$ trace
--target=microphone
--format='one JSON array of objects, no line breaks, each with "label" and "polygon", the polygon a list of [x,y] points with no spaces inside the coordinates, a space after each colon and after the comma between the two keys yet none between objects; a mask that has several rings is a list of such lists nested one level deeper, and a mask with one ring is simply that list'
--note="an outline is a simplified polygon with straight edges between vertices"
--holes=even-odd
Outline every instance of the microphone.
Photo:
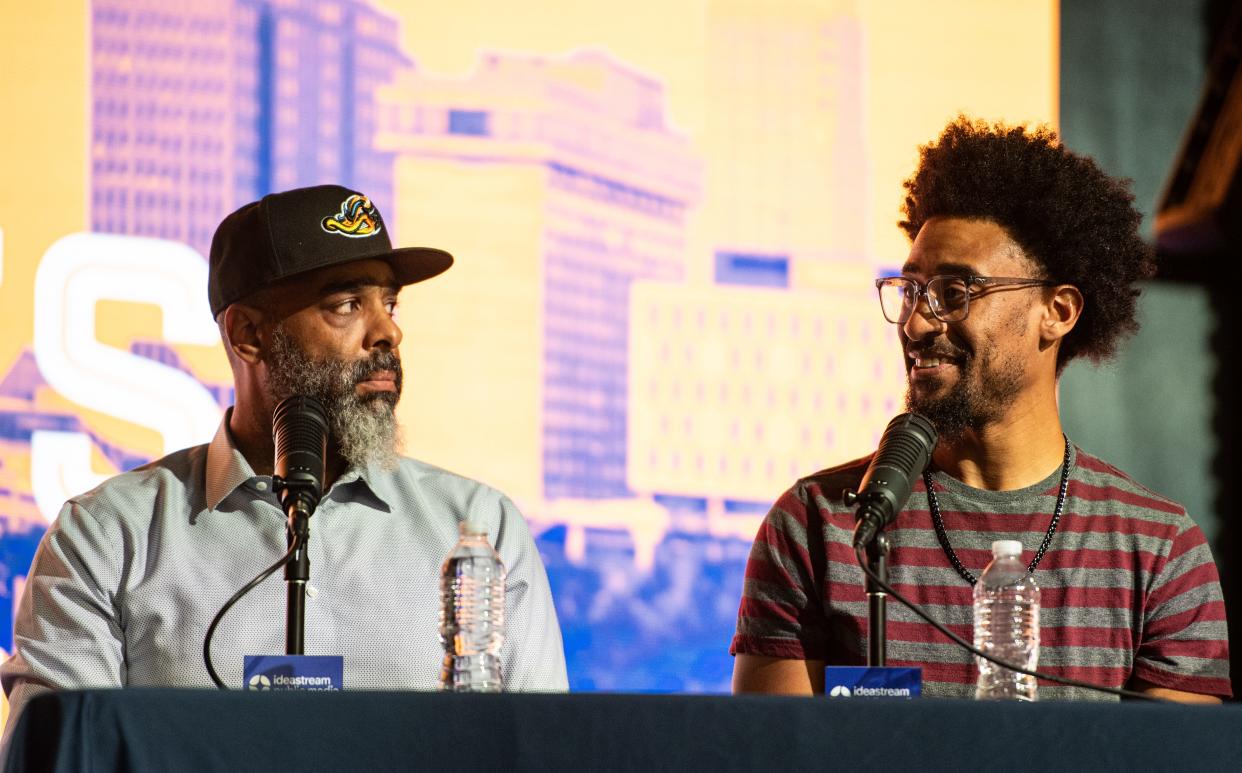
[{"label": "microphone", "polygon": [[879,532],[893,521],[910,496],[914,484],[927,466],[938,439],[935,429],[928,419],[916,413],[904,413],[894,418],[885,429],[876,452],[861,481],[858,493],[846,492],[845,503],[850,506],[857,504],[856,517],[857,522],[853,540],[855,548],[868,546]]},{"label": "microphone", "polygon": [[286,653],[292,655],[304,654],[305,596],[310,573],[308,546],[310,518],[320,500],[324,481],[328,425],[324,405],[312,396],[296,395],[281,400],[273,414],[273,429],[275,456],[273,483],[288,519],[287,534],[289,549],[284,563],[287,586]]},{"label": "microphone", "polygon": [[328,424],[324,407],[316,397],[296,395],[284,399],[277,406],[273,415],[273,433],[275,449],[274,485],[280,498],[282,509],[289,514],[296,512],[309,516],[321,499],[325,469]]}]

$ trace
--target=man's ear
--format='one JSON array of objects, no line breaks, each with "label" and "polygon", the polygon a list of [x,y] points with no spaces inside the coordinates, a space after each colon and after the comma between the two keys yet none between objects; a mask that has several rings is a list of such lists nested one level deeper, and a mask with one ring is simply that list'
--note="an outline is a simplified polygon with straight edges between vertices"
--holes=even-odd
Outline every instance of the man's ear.
[{"label": "man's ear", "polygon": [[1083,309],[1084,299],[1080,291],[1072,285],[1059,285],[1054,288],[1045,306],[1045,312],[1041,324],[1041,336],[1046,343],[1050,344],[1061,340],[1073,329],[1080,317]]},{"label": "man's ear", "polygon": [[250,365],[254,365],[261,361],[263,348],[260,332],[264,319],[264,314],[257,309],[240,303],[233,303],[224,310],[222,328],[225,335],[225,345],[233,355]]}]

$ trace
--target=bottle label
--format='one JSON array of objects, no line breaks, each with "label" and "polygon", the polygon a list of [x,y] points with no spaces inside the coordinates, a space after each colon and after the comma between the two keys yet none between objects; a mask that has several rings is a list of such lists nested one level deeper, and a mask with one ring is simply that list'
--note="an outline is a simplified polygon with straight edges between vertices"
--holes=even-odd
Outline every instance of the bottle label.
[{"label": "bottle label", "polygon": [[915,698],[921,696],[922,669],[917,667],[883,667],[827,666],[825,670],[825,694],[830,698]]},{"label": "bottle label", "polygon": [[343,689],[343,656],[280,655],[276,656],[244,656],[243,689],[252,690],[294,690],[339,691]]}]

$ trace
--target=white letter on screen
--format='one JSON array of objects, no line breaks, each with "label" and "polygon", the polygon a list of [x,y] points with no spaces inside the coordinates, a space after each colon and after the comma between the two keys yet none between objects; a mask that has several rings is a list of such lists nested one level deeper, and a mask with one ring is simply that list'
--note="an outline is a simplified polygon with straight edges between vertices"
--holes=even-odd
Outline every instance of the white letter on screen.
[{"label": "white letter on screen", "polygon": [[[219,338],[206,298],[207,264],[191,247],[172,241],[106,234],[78,233],[59,239],[45,253],[37,271],[35,285],[34,354],[42,376],[56,392],[80,405],[156,431],[163,438],[163,453],[211,440],[222,411],[209,391],[188,373],[98,342],[95,332],[96,303],[107,300],[155,304],[163,313],[162,341],[213,346]],[[32,438],[32,480],[36,501],[47,519],[54,518],[62,501],[84,490],[64,488],[99,482],[89,466],[89,438],[79,433],[50,433],[56,437]],[[76,443],[64,435],[81,435]]]}]

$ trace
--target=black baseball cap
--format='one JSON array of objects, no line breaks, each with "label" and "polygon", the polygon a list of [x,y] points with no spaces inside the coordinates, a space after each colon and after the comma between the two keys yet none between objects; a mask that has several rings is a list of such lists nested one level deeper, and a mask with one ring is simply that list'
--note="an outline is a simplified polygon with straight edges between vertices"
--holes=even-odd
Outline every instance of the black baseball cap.
[{"label": "black baseball cap", "polygon": [[443,250],[420,247],[394,249],[379,211],[365,194],[337,185],[323,185],[270,194],[227,215],[216,230],[210,247],[208,300],[214,317],[233,303],[268,285],[306,272],[363,259],[382,259],[390,264],[400,285],[404,286],[436,276],[451,267],[454,258]]}]

